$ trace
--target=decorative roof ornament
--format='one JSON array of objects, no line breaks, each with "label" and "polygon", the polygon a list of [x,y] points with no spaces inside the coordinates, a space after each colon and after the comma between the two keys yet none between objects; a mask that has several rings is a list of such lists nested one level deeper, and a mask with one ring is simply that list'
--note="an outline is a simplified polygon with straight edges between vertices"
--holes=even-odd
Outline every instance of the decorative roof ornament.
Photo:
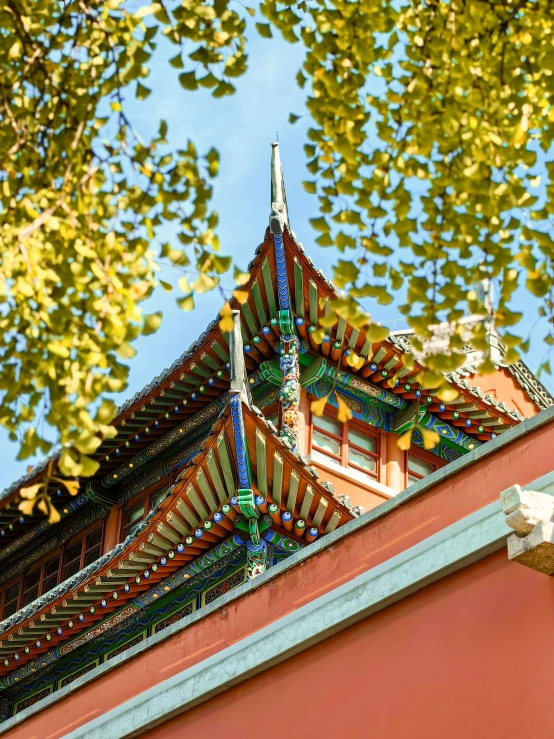
[{"label": "decorative roof ornament", "polygon": [[269,226],[271,234],[282,234],[285,226],[289,231],[290,229],[287,204],[282,167],[281,163],[278,143],[272,143],[271,173],[271,213],[269,221]]}]

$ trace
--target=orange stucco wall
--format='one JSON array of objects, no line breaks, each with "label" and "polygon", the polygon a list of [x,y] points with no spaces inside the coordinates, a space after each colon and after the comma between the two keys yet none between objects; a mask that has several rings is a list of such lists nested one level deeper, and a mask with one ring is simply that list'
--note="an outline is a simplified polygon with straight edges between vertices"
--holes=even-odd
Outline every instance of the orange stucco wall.
[{"label": "orange stucco wall", "polygon": [[[448,478],[384,516],[359,529],[306,560],[301,567],[294,567],[253,591],[121,665],[98,680],[93,681],[13,729],[6,736],[21,739],[55,739],[150,687],[200,661],[330,590],[384,561],[496,499],[502,490],[515,483],[525,484],[552,470],[552,450],[554,446],[554,423],[550,423],[502,448],[453,476]],[[350,700],[332,681],[319,679],[319,663],[316,671],[312,669],[312,678],[328,696],[329,712],[348,713]],[[294,726],[296,720],[305,728],[302,696],[296,693],[298,710],[287,715],[287,727],[281,725],[283,731]],[[266,722],[271,723],[272,706],[279,706],[277,716],[281,715],[280,694],[276,691],[272,702],[266,705]],[[375,682],[366,681],[367,694],[381,689],[381,679],[375,678]],[[474,665],[474,680],[479,680],[479,667],[466,649],[466,658]],[[526,569],[510,564],[510,571],[523,578]],[[437,623],[428,625],[422,633],[426,641]],[[406,621],[404,628],[417,634],[422,625],[412,626]],[[504,617],[501,608],[495,615],[495,624]],[[457,607],[468,610],[462,598]],[[525,589],[515,597],[524,600]],[[514,628],[511,639],[517,640],[518,634]],[[367,714],[368,730],[372,723]]]},{"label": "orange stucco wall", "polygon": [[512,377],[507,370],[498,369],[493,374],[480,376],[474,375],[466,378],[474,387],[478,387],[486,393],[491,395],[498,400],[505,402],[510,409],[517,410],[526,417],[531,417],[535,415],[539,412],[539,408],[531,401]]},{"label": "orange stucco wall", "polygon": [[242,738],[261,735],[266,739],[325,737],[392,739],[499,739],[554,736],[554,710],[551,693],[554,652],[554,580],[508,561],[505,549],[371,617],[337,635],[149,732],[149,739],[174,739],[185,736]]}]

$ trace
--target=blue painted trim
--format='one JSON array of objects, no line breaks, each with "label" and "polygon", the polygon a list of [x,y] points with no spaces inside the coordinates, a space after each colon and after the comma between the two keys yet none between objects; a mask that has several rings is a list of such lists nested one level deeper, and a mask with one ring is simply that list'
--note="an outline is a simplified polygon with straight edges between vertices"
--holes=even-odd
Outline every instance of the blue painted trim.
[{"label": "blue painted trim", "polygon": [[276,265],[277,291],[280,310],[290,310],[289,290],[282,234],[274,234],[274,249]]},{"label": "blue painted trim", "polygon": [[241,489],[247,489],[251,487],[251,482],[244,431],[244,426],[242,412],[242,402],[239,394],[231,394],[230,403],[232,424],[236,457],[239,487]]}]

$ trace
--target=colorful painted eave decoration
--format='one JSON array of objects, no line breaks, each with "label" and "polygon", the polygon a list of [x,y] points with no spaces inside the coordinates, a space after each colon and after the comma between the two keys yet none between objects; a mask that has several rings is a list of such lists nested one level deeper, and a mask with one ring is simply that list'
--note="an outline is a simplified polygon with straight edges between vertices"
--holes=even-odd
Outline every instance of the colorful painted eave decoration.
[{"label": "colorful painted eave decoration", "polygon": [[[279,270],[279,291],[274,236],[268,232],[249,267],[250,279],[244,290],[250,295],[245,305],[231,304],[241,312],[241,326],[247,371],[250,376],[263,364],[278,356],[281,333],[279,322],[279,297],[283,289],[287,291],[298,339],[300,364],[304,353],[322,357],[329,363],[371,385],[395,394],[401,401],[422,403],[439,420],[460,429],[478,445],[509,429],[521,420],[520,414],[477,393],[465,383],[451,378],[461,394],[455,403],[443,404],[432,393],[422,390],[415,381],[419,368],[410,371],[402,366],[402,355],[408,346],[392,337],[380,343],[370,343],[364,331],[352,328],[345,319],[337,322],[320,345],[312,338],[325,311],[322,303],[337,296],[333,286],[307,255],[286,227],[278,241],[282,252]],[[220,332],[217,317],[198,340],[166,370],[120,408],[115,422],[118,432],[116,438],[104,442],[96,454],[102,466],[90,485],[90,495],[109,502],[110,494],[105,488],[114,486],[135,467],[135,461],[157,447],[157,443],[203,409],[222,398],[229,388],[229,336]],[[0,508],[5,508],[5,526],[0,518],[0,543],[12,541],[40,523],[40,517],[22,518],[17,509],[16,497],[20,488],[38,478],[45,468],[44,463],[0,494]],[[349,352],[354,352],[364,360],[362,367],[354,368],[347,363]],[[64,492],[51,489],[52,496],[62,495],[57,506],[61,510],[70,501],[63,498]],[[390,389],[389,382],[395,375],[397,384]]]},{"label": "colorful painted eave decoration", "polygon": [[[235,437],[229,406],[203,444],[203,449],[185,468],[165,499],[150,513],[136,533],[91,565],[0,624],[0,678],[55,648],[59,651],[65,642],[86,631],[110,613],[123,613],[128,603],[186,565],[193,566],[196,560],[227,541],[241,537],[245,529],[236,495],[239,488]],[[336,497],[332,485],[318,481],[318,473],[301,457],[291,451],[288,444],[276,435],[274,427],[256,410],[243,406],[244,443],[249,459],[255,503],[266,538],[283,537],[302,546],[346,523],[357,514],[343,497]]]}]

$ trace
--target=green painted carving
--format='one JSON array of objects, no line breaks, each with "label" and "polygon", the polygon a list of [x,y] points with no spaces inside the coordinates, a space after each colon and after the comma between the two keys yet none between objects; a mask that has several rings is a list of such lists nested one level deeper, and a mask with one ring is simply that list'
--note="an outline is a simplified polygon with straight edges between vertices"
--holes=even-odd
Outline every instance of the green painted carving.
[{"label": "green painted carving", "polygon": [[270,361],[262,362],[256,375],[260,382],[266,380],[270,383],[279,386],[282,384],[282,377],[279,360],[275,359]]},{"label": "green painted carving", "polygon": [[279,327],[282,334],[290,340],[290,337],[295,337],[295,329],[292,312],[289,310],[280,310],[278,316]]},{"label": "green painted carving", "polygon": [[249,489],[239,489],[237,492],[239,507],[243,515],[248,519],[259,519],[260,513],[255,503],[253,490]]},{"label": "green painted carving", "polygon": [[266,571],[268,563],[268,548],[265,541],[262,540],[257,543],[249,542],[247,544],[247,573],[248,579],[253,579]]},{"label": "green painted carving", "polygon": [[415,424],[421,422],[426,413],[426,407],[415,402],[410,404],[407,408],[400,410],[391,417],[390,424],[390,429],[396,433],[401,434],[407,431],[415,426]]},{"label": "green painted carving", "polygon": [[288,441],[293,451],[298,451],[298,409],[300,397],[299,365],[298,360],[298,340],[294,334],[283,335],[281,337],[281,349],[280,366],[282,374],[282,383],[280,395],[281,409],[281,423],[280,436]]}]

